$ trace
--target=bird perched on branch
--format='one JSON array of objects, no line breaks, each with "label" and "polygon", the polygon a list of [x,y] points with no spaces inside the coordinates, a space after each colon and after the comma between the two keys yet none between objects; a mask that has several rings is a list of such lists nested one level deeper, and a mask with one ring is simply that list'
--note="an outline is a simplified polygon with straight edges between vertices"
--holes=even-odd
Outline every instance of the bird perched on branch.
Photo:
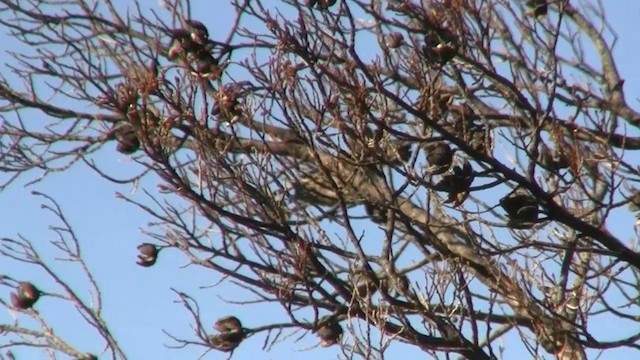
[{"label": "bird perched on branch", "polygon": [[500,204],[506,212],[509,219],[507,225],[513,228],[524,229],[531,228],[538,219],[539,213],[538,205],[536,200],[526,188],[519,187],[507,196],[500,200]]},{"label": "bird perched on branch", "polygon": [[426,158],[430,166],[427,170],[428,173],[432,175],[439,175],[444,173],[449,170],[453,161],[454,152],[446,142],[440,141],[424,145],[424,149],[426,153]]},{"label": "bird perched on branch", "polygon": [[433,186],[435,190],[450,193],[446,203],[453,202],[455,206],[460,205],[468,196],[470,187],[474,179],[474,175],[472,167],[468,160],[465,159],[462,165],[456,165],[446,173],[440,181]]}]

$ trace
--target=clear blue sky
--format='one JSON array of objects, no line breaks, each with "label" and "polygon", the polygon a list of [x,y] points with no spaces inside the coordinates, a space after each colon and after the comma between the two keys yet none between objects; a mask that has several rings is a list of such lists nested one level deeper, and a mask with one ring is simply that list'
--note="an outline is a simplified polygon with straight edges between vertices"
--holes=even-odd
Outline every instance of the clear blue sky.
[{"label": "clear blue sky", "polygon": [[[187,263],[182,256],[174,252],[163,253],[157,265],[148,269],[135,266],[137,244],[149,240],[139,231],[150,219],[140,211],[115,197],[117,191],[129,193],[135,190],[128,186],[118,186],[108,183],[83,165],[76,165],[66,172],[50,176],[43,182],[26,189],[18,182],[10,189],[0,194],[3,224],[0,228],[0,237],[12,237],[19,233],[41,245],[41,249],[52,258],[57,254],[47,243],[55,235],[46,228],[55,220],[40,208],[42,199],[29,195],[32,190],[44,192],[57,199],[83,242],[86,259],[103,291],[105,317],[130,359],[196,359],[205,349],[195,347],[179,350],[166,349],[162,344],[174,344],[160,329],[165,329],[177,336],[189,339],[193,338],[190,316],[175,301],[177,297],[170,291],[171,287],[191,294],[199,301],[204,322],[212,325],[216,318],[227,315],[237,315],[248,328],[278,321],[279,309],[257,305],[246,307],[229,305],[217,297],[229,293],[228,298],[251,298],[249,293],[227,285],[211,288],[201,288],[217,282],[221,276],[193,268],[177,268]],[[640,17],[640,0],[605,1],[608,17],[620,36],[615,54],[622,74],[626,80],[625,89],[629,99],[640,99],[640,39],[637,34]],[[287,342],[279,345],[267,353],[260,352],[265,336],[259,335],[245,341],[235,352],[234,359],[280,359],[287,358],[324,359],[335,358],[339,352],[338,347],[308,349],[318,342],[313,334],[294,344]],[[59,334],[84,351],[99,353],[102,349],[87,325],[79,325],[79,320],[70,306],[54,299],[45,299],[36,306],[52,324]],[[224,1],[216,1],[215,11],[210,4],[215,2],[195,1],[194,18],[207,24],[214,37],[222,37],[234,18],[230,8]],[[40,273],[30,273],[34,268],[25,268],[0,258],[0,272],[32,281],[46,289],[53,289]],[[125,156],[117,154],[110,143],[96,158],[114,174],[132,165]],[[84,279],[78,277],[78,270],[67,266],[58,266],[61,275],[79,290],[79,294],[87,298]],[[396,345],[388,358],[420,356],[416,350],[404,345]],[[22,350],[14,352],[19,360],[45,358],[42,354]],[[609,353],[600,359],[629,358],[631,352],[621,351]],[[205,359],[225,359],[227,354],[211,351]],[[7,311],[0,313],[0,323],[11,322]],[[0,44],[13,44],[4,32],[0,37]],[[0,297],[8,299],[8,289],[0,287]],[[142,1],[146,6],[157,7],[158,1]],[[133,196],[142,201],[145,197],[140,190]],[[609,327],[615,332],[615,324],[601,324],[604,328]],[[154,187],[154,178],[148,178],[146,184]],[[628,239],[632,234],[616,234]],[[617,229],[616,224],[609,224],[610,229]],[[512,359],[519,354],[511,354]]]}]

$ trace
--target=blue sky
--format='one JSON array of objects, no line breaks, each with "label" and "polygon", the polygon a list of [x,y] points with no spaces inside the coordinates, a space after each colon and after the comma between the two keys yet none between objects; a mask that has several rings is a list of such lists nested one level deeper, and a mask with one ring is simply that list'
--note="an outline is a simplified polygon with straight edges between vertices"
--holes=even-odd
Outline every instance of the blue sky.
[{"label": "blue sky", "polygon": [[[52,196],[59,202],[82,242],[86,260],[103,292],[104,300],[104,316],[130,359],[196,359],[205,348],[167,349],[162,344],[174,344],[160,329],[165,329],[180,337],[193,339],[190,318],[169,288],[189,293],[198,299],[204,324],[212,324],[217,317],[236,314],[248,328],[278,321],[279,308],[257,305],[246,307],[226,303],[219,298],[251,298],[250,294],[230,285],[207,288],[219,281],[221,276],[191,267],[182,268],[188,262],[176,252],[164,252],[157,265],[148,269],[135,266],[137,244],[150,240],[140,232],[151,219],[139,210],[116,198],[116,192],[131,194],[135,199],[146,201],[144,193],[129,186],[117,186],[107,182],[80,163],[65,172],[51,175],[44,181],[25,189],[20,182],[0,194],[3,220],[0,237],[13,237],[20,234],[33,241],[52,260],[58,253],[46,243],[56,236],[47,227],[56,221],[50,214],[40,208],[43,199],[30,194],[34,189]],[[615,54],[625,82],[626,93],[636,107],[640,92],[640,62],[640,38],[636,35],[640,16],[640,2],[632,0],[605,1],[607,13],[619,36]],[[100,343],[87,325],[80,325],[80,320],[69,305],[55,299],[45,298],[36,307],[53,324],[58,334],[83,351],[101,353]],[[322,359],[335,358],[339,352],[338,347],[309,349],[318,342],[313,334],[296,343],[289,341],[274,347],[269,353],[259,353],[265,336],[259,335],[245,341],[235,352],[234,359],[272,359],[293,358]],[[208,25],[213,37],[222,37],[235,17],[228,6],[218,5],[212,11],[210,3],[200,1],[193,11],[194,17]],[[32,281],[46,290],[57,290],[41,273],[1,258],[0,272]],[[115,153],[113,144],[109,144],[95,158],[112,173],[125,172],[132,164],[128,157]],[[87,301],[86,280],[78,276],[78,268],[57,264],[56,269]],[[420,356],[415,350],[403,345],[392,347],[393,358],[404,356]],[[41,359],[44,355],[26,350],[14,351],[18,359]],[[630,351],[609,352],[599,359],[629,358]],[[205,359],[224,359],[227,355],[213,351]],[[11,321],[10,313],[0,312],[0,324]],[[0,44],[15,44],[2,33]],[[144,181],[147,186],[154,187],[157,181],[151,177]],[[8,299],[8,289],[0,287],[0,297]],[[603,323],[602,328],[615,331],[615,324]],[[610,229],[627,228],[614,224],[608,224]],[[628,240],[630,234],[617,234]],[[150,7],[157,6],[155,2],[148,2]]]}]

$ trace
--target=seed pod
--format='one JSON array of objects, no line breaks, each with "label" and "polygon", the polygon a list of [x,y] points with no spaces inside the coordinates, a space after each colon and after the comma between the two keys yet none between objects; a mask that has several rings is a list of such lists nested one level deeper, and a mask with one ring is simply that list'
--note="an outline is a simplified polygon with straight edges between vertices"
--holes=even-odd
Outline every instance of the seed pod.
[{"label": "seed pod", "polygon": [[341,325],[337,322],[333,322],[320,327],[317,331],[317,335],[320,337],[322,346],[325,347],[331,346],[338,343],[342,337],[343,331]]},{"label": "seed pod", "polygon": [[137,264],[144,267],[148,267],[152,266],[156,263],[159,251],[159,250],[155,245],[148,243],[143,243],[137,247],[138,251],[139,251]]},{"label": "seed pod", "polygon": [[538,205],[535,198],[524,188],[519,188],[500,200],[500,204],[507,214],[509,220],[507,225],[511,227],[520,229],[531,228],[538,219],[539,213]]}]

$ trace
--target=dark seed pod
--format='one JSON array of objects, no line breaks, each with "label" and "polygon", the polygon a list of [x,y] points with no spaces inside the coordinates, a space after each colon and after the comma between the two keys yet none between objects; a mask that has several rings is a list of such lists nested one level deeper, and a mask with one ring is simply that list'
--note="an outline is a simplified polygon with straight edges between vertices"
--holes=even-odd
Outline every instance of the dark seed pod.
[{"label": "dark seed pod", "polygon": [[342,336],[343,332],[341,325],[337,322],[333,322],[320,327],[317,331],[317,335],[320,337],[322,346],[325,347],[331,346],[337,344],[340,340]]},{"label": "dark seed pod", "polygon": [[515,228],[531,228],[538,219],[539,213],[538,205],[535,198],[524,188],[519,188],[500,200],[500,204],[506,212],[509,219],[508,226]]},{"label": "dark seed pod", "polygon": [[32,307],[38,300],[40,296],[40,292],[32,283],[28,282],[20,282],[17,288],[17,293],[11,293],[10,296],[12,305],[17,308],[22,309],[28,309]]},{"label": "dark seed pod", "polygon": [[448,144],[440,141],[428,144],[424,147],[426,154],[426,158],[428,162],[431,166],[428,173],[437,175],[446,172],[450,167],[452,163],[454,153]]},{"label": "dark seed pod", "polygon": [[159,250],[155,245],[148,243],[143,243],[137,247],[138,251],[139,251],[137,264],[144,267],[148,267],[152,266],[156,263],[159,251]]}]

